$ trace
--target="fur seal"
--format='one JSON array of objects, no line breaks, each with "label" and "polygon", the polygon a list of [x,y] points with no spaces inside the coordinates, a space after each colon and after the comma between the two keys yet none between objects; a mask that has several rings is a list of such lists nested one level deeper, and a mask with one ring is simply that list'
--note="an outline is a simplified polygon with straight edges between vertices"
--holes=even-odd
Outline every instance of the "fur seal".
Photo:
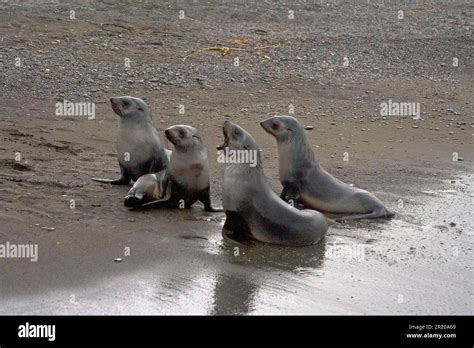
[{"label": "fur seal", "polygon": [[174,151],[172,151],[168,169],[159,173],[148,175],[139,179],[129,192],[125,198],[124,204],[129,207],[134,207],[159,204],[162,206],[172,208],[184,207],[188,208],[198,200],[203,203],[206,211],[215,212],[222,211],[222,209],[214,209],[211,204],[208,153],[197,130],[193,127],[186,125],[175,125],[165,130],[165,134],[167,138],[174,146]]},{"label": "fur seal", "polygon": [[291,246],[305,246],[314,244],[323,238],[328,228],[328,224],[324,215],[314,210],[299,210],[289,205],[279,198],[271,189],[265,177],[261,160],[260,148],[250,134],[237,125],[225,120],[223,127],[225,141],[223,145],[219,146],[217,150],[229,149],[226,151],[240,150],[256,152],[257,160],[257,165],[252,167],[247,163],[229,163],[224,172],[223,197],[223,202],[226,219],[222,232],[224,238],[240,241],[251,239],[268,243]]},{"label": "fur seal", "polygon": [[142,175],[134,184],[127,194],[124,201],[124,205],[131,208],[141,206],[149,202],[155,202],[161,200],[165,200],[169,199],[168,184],[169,180],[166,169],[157,173]]},{"label": "fur seal", "polygon": [[288,116],[275,116],[265,120],[260,123],[264,130],[276,138],[279,156],[279,170],[280,180],[284,188],[280,197],[286,201],[292,200],[299,203],[308,208],[330,213],[354,214],[336,220],[350,220],[366,218],[391,218],[395,214],[387,209],[381,201],[372,194],[364,190],[346,184],[332,176],[322,168],[316,159],[302,127],[294,117]]},{"label": "fur seal", "polygon": [[128,185],[132,179],[135,181],[140,177],[145,174],[158,172],[166,168],[169,160],[166,151],[162,146],[159,136],[154,126],[149,107],[142,99],[126,96],[124,97],[116,97],[110,99],[113,111],[120,117],[120,123],[116,146],[121,175],[120,179],[103,179],[93,178],[94,181],[119,185]]}]

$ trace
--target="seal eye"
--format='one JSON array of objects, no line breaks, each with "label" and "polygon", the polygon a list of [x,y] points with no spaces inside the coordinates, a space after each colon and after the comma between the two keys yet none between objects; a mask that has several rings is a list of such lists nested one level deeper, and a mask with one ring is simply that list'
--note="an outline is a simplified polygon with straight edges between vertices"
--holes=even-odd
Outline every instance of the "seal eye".
[{"label": "seal eye", "polygon": [[272,123],[271,127],[273,130],[277,130],[279,127],[277,123]]},{"label": "seal eye", "polygon": [[122,102],[123,106],[128,107],[130,104],[130,102],[126,100],[123,100]]},{"label": "seal eye", "polygon": [[184,137],[185,133],[181,128],[179,131],[179,135],[182,139]]}]

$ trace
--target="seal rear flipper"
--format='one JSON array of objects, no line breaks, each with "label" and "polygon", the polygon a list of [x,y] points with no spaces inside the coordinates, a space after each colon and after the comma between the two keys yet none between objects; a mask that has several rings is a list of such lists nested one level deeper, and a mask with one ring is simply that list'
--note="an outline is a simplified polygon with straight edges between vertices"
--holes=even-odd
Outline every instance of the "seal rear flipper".
[{"label": "seal rear flipper", "polygon": [[96,178],[92,178],[92,180],[97,182],[104,183],[108,183],[114,185],[128,185],[130,182],[130,178],[120,177],[122,178],[116,179],[110,179]]},{"label": "seal rear flipper", "polygon": [[373,211],[369,213],[363,214],[356,214],[350,215],[335,219],[336,222],[344,222],[353,220],[366,219],[370,219],[381,218],[388,219],[392,218],[395,214],[385,209],[381,210],[383,211]]},{"label": "seal rear flipper", "polygon": [[224,239],[239,242],[245,244],[252,240],[252,237],[250,229],[245,219],[239,213],[230,211],[226,211],[226,218],[225,223],[222,230],[222,234]]},{"label": "seal rear flipper", "polygon": [[96,178],[92,178],[93,181],[104,183],[109,183],[113,185],[128,185],[132,179],[127,170],[119,163],[120,171],[122,176],[118,179],[108,179]]},{"label": "seal rear flipper", "polygon": [[198,199],[203,203],[206,211],[211,212],[222,212],[225,211],[221,208],[213,208],[211,204],[210,194],[210,190],[208,187],[207,189],[201,192]]},{"label": "seal rear flipper", "polygon": [[391,219],[396,215],[394,212],[390,211],[387,209],[386,208],[384,214],[383,218],[388,219],[386,220]]}]

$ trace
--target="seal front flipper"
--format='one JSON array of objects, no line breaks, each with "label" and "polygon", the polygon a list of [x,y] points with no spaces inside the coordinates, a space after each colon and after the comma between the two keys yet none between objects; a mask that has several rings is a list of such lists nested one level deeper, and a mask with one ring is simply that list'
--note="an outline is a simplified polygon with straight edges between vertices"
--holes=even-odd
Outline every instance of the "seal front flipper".
[{"label": "seal front flipper", "polygon": [[252,240],[251,231],[248,225],[242,215],[236,212],[230,211],[226,211],[226,218],[225,223],[222,230],[222,235],[224,239],[245,244],[248,244]]},{"label": "seal front flipper", "polygon": [[336,222],[344,222],[353,220],[364,219],[373,219],[378,218],[391,219],[395,214],[385,209],[383,210],[385,211],[375,211],[365,214],[356,214],[350,215],[335,219]]},{"label": "seal front flipper", "polygon": [[201,192],[198,199],[203,203],[206,211],[211,212],[222,212],[225,211],[221,208],[213,208],[211,204],[210,193],[210,191],[209,186],[207,189]]},{"label": "seal front flipper", "polygon": [[300,198],[300,195],[299,190],[296,186],[296,184],[291,184],[288,182],[284,182],[283,185],[283,189],[280,195],[280,198],[286,202],[299,210],[306,209],[305,205],[303,203]]},{"label": "seal front flipper", "polygon": [[92,178],[92,180],[97,182],[104,183],[108,183],[114,185],[128,185],[130,181],[130,179],[127,179],[122,177],[118,179],[108,179],[96,178]]}]

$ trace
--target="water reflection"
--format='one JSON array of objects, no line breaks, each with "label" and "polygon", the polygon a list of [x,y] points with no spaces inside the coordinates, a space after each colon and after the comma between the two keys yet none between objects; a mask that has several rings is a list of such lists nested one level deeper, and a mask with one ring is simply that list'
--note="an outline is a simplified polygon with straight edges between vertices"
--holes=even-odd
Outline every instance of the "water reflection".
[{"label": "water reflection", "polygon": [[[297,248],[276,246],[262,243],[253,243],[249,245],[244,245],[226,241],[221,247],[223,257],[226,262],[220,270],[215,283],[212,306],[208,314],[216,315],[231,315],[251,313],[255,308],[259,290],[266,286],[266,282],[275,283],[282,278],[286,272],[301,276],[310,275],[323,267],[326,247],[326,238],[314,246]],[[233,268],[233,272],[229,272],[229,266]],[[282,283],[287,282],[283,279]]]}]

